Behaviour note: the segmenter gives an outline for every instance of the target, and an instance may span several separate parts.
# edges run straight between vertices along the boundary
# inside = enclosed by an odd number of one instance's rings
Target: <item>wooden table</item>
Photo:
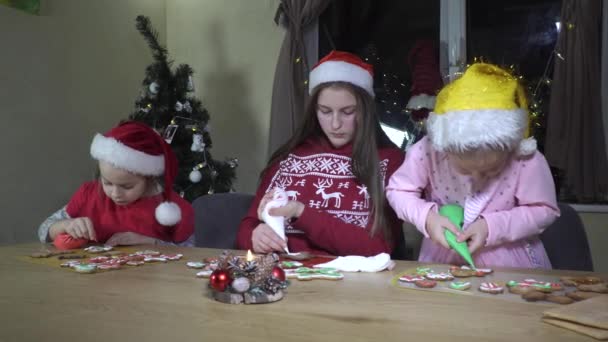
[[[300,282],[294,279],[283,301],[262,305],[230,305],[216,302],[203,294],[208,280],[194,278],[194,270],[186,268],[184,261],[88,275],[23,261],[20,257],[40,249],[40,243],[0,247],[0,341],[161,341],[165,342],[188,341],[404,341],[594,341],[587,337],[540,322],[541,313],[548,306],[519,302],[398,289],[390,285],[390,279],[400,271],[417,265],[413,262],[399,262],[394,271],[371,274],[347,274],[343,281],[322,281]],[[205,257],[218,255],[220,251],[209,249],[144,246],[151,249],[184,253],[186,260],[200,260]],[[575,272],[560,272],[559,274],[583,274]]]

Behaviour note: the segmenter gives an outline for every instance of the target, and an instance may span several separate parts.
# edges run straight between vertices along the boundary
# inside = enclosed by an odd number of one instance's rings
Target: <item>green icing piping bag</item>
[[[468,246],[466,242],[458,242],[455,234],[449,230],[445,228],[444,234],[448,244],[453,249],[474,269],[476,269],[473,260],[469,251]],[[461,206],[452,204],[450,204],[441,206],[439,210],[439,214],[443,216],[448,218],[458,229],[462,231],[462,227],[464,222],[464,210]]]

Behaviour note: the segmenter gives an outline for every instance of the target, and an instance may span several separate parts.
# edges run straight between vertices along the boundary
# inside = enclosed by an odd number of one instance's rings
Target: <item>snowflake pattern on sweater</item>
[[[329,153],[320,153],[304,156],[289,154],[287,158],[280,162],[277,170],[265,191],[269,191],[276,187],[283,189],[291,200],[308,199],[302,203],[312,209],[322,210],[327,212],[347,223],[356,225],[362,228],[366,227],[369,221],[369,195],[366,186],[358,183],[351,167],[351,158],[341,155]],[[379,171],[382,176],[382,183],[384,184],[389,160],[384,158],[380,163]],[[287,223],[285,233],[303,233]]]

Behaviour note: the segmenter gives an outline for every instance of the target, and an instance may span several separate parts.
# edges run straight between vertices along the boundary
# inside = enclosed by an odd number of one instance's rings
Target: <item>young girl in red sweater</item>
[[[158,133],[144,124],[130,121],[118,125],[104,135],[98,134],[94,137],[90,150],[92,155],[99,163],[99,179],[83,184],[72,197],[67,205],[47,219],[40,227],[38,232],[41,242],[54,241],[59,248],[78,248],[90,241],[102,242],[111,245],[153,244],[161,242],[188,244],[192,239],[194,228],[194,214],[191,205],[172,190],[172,185],[177,173],[178,166],[176,158],[171,148]]]
[[[391,175],[403,163],[404,153],[393,145],[382,131],[375,111],[372,66],[363,62],[360,58],[350,53],[334,51],[319,62],[311,71],[309,79],[310,96],[306,108],[304,121],[291,139],[273,154],[266,168],[261,175],[261,183],[248,214],[241,222],[236,244],[242,249],[251,249],[256,253],[282,252],[287,248],[292,252],[308,251],[316,254],[369,256],[384,252],[391,253],[394,246],[395,236],[400,236],[401,223],[386,202],[383,188]],[[286,217],[286,241],[276,233],[262,220],[262,212],[267,202],[272,199],[274,188],[283,188],[290,200],[284,207],[271,209],[269,215]]]

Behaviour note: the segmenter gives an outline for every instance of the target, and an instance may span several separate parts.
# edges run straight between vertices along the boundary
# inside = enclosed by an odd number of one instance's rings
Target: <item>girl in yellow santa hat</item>
[[[464,260],[449,247],[444,236],[444,228],[455,233],[460,241],[467,241],[476,266],[491,266],[552,268],[538,235],[559,216],[554,183],[547,163],[543,155],[536,150],[536,141],[529,136],[529,116],[525,93],[518,79],[503,69],[491,64],[478,63],[470,66],[461,78],[444,87],[437,96],[437,102],[427,121],[427,135],[409,149],[404,163],[392,176],[386,190],[388,201],[399,217],[414,224],[424,236],[419,261],[458,264],[465,264]],[[438,208],[446,204],[458,204],[464,208],[464,231],[460,232],[448,219],[438,214]]]

